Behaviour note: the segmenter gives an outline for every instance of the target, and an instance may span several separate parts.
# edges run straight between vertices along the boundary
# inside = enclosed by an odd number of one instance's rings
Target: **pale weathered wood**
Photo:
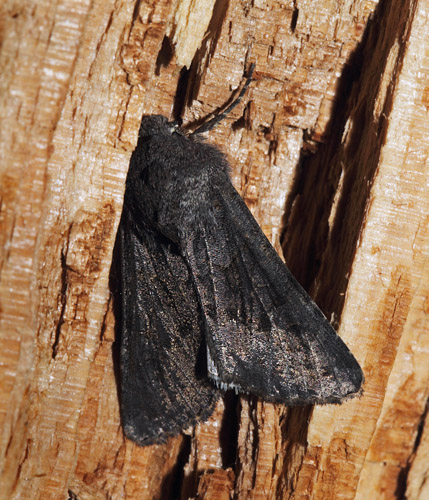
[[[1,275],[0,344],[0,499],[59,499],[70,490],[81,500],[102,499],[203,498],[207,499],[356,498],[426,498],[429,477],[427,416],[423,425],[429,385],[428,270],[428,56],[425,47],[429,31],[427,1],[281,2],[217,2],[210,17],[211,3],[204,14],[187,1],[128,2],[69,0],[31,2],[8,1],[3,4],[0,58]],[[281,240],[288,265],[329,316],[362,365],[367,379],[362,397],[339,406],[289,409],[244,397],[221,402],[212,418],[195,429],[191,437],[172,438],[165,444],[142,449],[125,440],[120,426],[115,371],[115,318],[109,286],[109,274],[129,158],[134,147],[142,113],[161,113],[170,116],[183,105],[185,121],[199,119],[221,107],[243,80],[244,68],[256,61],[255,79],[243,103],[209,135],[230,157],[233,180],[269,238],[280,249]],[[175,102],[181,67],[192,62],[191,68]],[[211,16],[207,31],[187,28],[198,18],[202,27]]]
[[[428,407],[427,405],[425,419],[421,426],[419,438],[416,442],[415,451],[410,460],[411,464],[407,479],[406,497],[410,500],[429,498],[429,474],[428,467],[429,445],[429,426]]]

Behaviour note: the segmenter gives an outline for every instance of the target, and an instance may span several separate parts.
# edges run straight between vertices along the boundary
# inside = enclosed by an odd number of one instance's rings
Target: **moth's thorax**
[[[173,241],[178,241],[183,234],[199,227],[213,225],[211,196],[219,175],[225,176],[228,168],[224,156],[216,147],[187,136],[172,123],[162,116],[150,116],[143,119],[138,144],[133,156],[127,181],[127,191],[126,202],[130,209],[150,227],[157,229]]]

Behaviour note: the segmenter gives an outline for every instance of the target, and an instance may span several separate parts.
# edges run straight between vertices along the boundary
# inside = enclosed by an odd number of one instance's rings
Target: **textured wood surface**
[[[429,434],[428,425],[429,359],[428,180],[429,108],[427,35],[429,31],[428,1],[365,1],[209,2],[202,12],[192,3],[163,0],[138,2],[66,0],[8,1],[0,7],[0,161],[1,183],[0,229],[0,499],[67,499],[70,491],[80,500],[176,498],[235,499],[400,499],[426,500],[429,494]],[[142,114],[160,113],[192,122],[220,109],[240,85],[248,63],[256,62],[255,80],[242,104],[208,136],[229,155],[234,183],[275,247],[282,250],[291,270],[317,301],[363,366],[366,378],[363,396],[339,406],[290,409],[228,394],[211,419],[187,435],[171,439],[166,445],[141,448],[124,439],[120,425],[116,381],[115,319],[109,282],[113,248],[121,210],[125,178]]]

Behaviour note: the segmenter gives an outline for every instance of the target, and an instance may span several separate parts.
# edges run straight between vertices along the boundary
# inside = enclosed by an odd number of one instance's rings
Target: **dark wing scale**
[[[185,254],[190,266],[205,317],[209,368],[209,375],[221,386],[235,387],[239,391],[260,395],[265,399],[290,405],[338,402],[358,392],[364,377],[358,363],[322,313],[288,270],[266,238],[243,201],[224,174],[219,172],[215,177],[212,195],[215,227],[203,227],[201,237],[189,238],[185,245]]]
[[[137,228],[133,222],[133,216],[125,205],[119,229],[120,236],[122,295],[121,384],[121,413],[125,435],[141,445],[163,442],[169,435],[174,435],[202,420],[209,417],[218,398],[218,391],[211,383],[197,379],[197,358],[201,359],[201,350],[205,358],[205,349],[198,302],[187,266],[182,256],[172,250],[169,244],[163,241],[161,235],[156,237],[141,226]]]

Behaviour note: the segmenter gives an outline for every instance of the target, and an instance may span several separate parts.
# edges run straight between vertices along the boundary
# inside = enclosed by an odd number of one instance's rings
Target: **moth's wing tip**
[[[139,424],[128,423],[123,425],[123,432],[125,437],[139,446],[143,447],[155,445],[163,445],[171,438],[179,436],[184,430],[182,427],[178,427],[165,429],[163,428],[153,429],[152,433],[146,425],[143,433]]]
[[[313,404],[321,405],[332,404],[337,404],[339,405],[350,400],[357,398],[359,399],[363,394],[364,390],[361,386],[359,389],[351,391],[347,393],[338,395],[339,396],[333,396],[329,398],[323,399]]]
[[[334,378],[330,375],[321,384],[318,391],[316,388],[307,390],[303,387],[298,389],[292,385],[288,385],[284,380],[281,384],[275,384],[269,385],[263,384],[258,387],[252,386],[246,386],[246,382],[247,378],[242,379],[231,377],[231,374],[223,373],[216,370],[215,376],[209,375],[211,379],[217,386],[223,390],[228,390],[233,389],[237,393],[244,396],[251,394],[256,396],[267,402],[278,404],[282,404],[290,407],[312,405],[339,404],[350,399],[361,396],[363,392],[364,375],[360,366],[353,357],[353,363],[348,370]]]
[[[344,374],[341,385],[345,388],[342,395],[342,400],[347,400],[353,398],[362,394],[363,390],[363,386],[365,379],[363,371],[361,367],[349,350],[352,366],[349,366],[347,370]]]
[[[159,434],[151,436],[146,433],[142,433],[135,425],[131,424],[124,424],[123,427],[124,436],[128,439],[140,446],[149,446],[155,444],[163,444],[167,439],[167,435],[161,431]]]
[[[179,419],[174,422],[170,419],[164,421],[162,426],[153,424],[151,426],[145,419],[122,417],[122,426],[125,437],[140,446],[161,445],[165,444],[169,438],[176,437],[198,424],[206,421],[212,416],[221,393],[213,387],[212,397],[211,400],[203,411],[197,415],[190,416],[185,419]]]
[[[323,396],[313,404],[321,405],[330,404],[342,404],[342,403],[355,398],[360,398],[363,393],[363,385],[365,380],[364,375],[359,365],[357,365],[348,374],[348,381],[345,380],[338,384],[339,386],[339,391],[334,391],[328,395]]]

